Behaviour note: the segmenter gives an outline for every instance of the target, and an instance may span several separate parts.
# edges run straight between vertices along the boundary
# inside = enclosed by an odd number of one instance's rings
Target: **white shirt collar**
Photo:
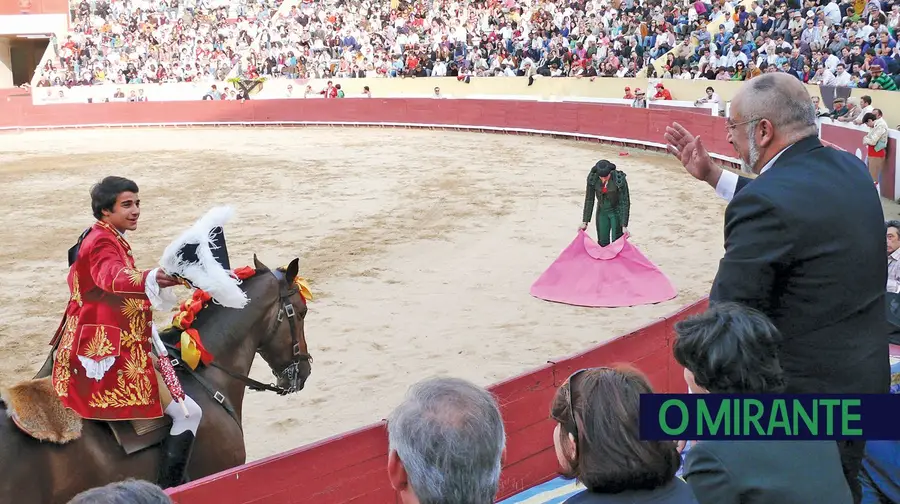
[[[772,167],[779,157],[789,148],[794,144],[791,144],[783,149],[778,153],[771,159],[766,163],[760,172],[760,175]]]

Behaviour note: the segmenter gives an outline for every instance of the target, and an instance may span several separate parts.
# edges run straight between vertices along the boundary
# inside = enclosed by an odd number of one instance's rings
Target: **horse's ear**
[[[257,271],[268,271],[268,267],[264,265],[261,261],[259,261],[255,253],[253,256],[254,266]]]
[[[286,269],[285,276],[286,281],[288,285],[293,284],[296,277],[299,271],[299,258],[295,258],[291,262]]]

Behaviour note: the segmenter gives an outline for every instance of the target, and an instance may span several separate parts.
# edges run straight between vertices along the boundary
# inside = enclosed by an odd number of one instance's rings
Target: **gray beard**
[[[751,131],[748,140],[749,148],[748,159],[746,162],[742,160],[741,165],[741,169],[743,173],[750,174],[754,173],[753,169],[759,161],[760,156],[759,147],[756,143],[754,138],[753,131]]]

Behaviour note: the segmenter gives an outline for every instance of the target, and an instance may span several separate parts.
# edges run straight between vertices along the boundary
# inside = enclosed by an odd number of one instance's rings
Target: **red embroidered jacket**
[[[163,415],[157,380],[150,357],[151,345],[151,318],[150,302],[144,290],[149,270],[136,270],[130,246],[123,236],[106,223],[97,222],[83,241],[68,276],[70,297],[65,320],[58,335],[60,339],[53,368],[53,384],[63,403],[84,418],[102,420],[124,420],[157,418]]]

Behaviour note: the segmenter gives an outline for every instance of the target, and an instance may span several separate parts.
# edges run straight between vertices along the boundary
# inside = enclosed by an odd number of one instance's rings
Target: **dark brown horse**
[[[293,281],[298,274],[298,260],[294,259],[287,268],[271,270],[253,257],[257,274],[243,281],[242,288],[248,295],[249,303],[241,310],[225,308],[211,303],[199,313],[192,327],[197,328],[207,349],[215,358],[211,366],[199,366],[193,371],[182,364],[175,367],[185,390],[201,407],[203,414],[187,475],[193,480],[245,463],[246,456],[241,420],[245,387],[260,388],[284,394],[301,390],[311,371],[303,321],[307,311],[306,303]],[[22,432],[8,417],[3,404],[0,414],[0,504],[64,504],[80,491],[131,477],[155,482],[161,455],[158,445],[127,455],[104,422],[84,421],[80,438],[65,444],[41,442]],[[247,378],[257,351],[277,376],[276,385],[264,385]],[[170,330],[160,335],[170,348],[180,335],[180,331]],[[46,364],[39,376],[49,376],[49,368]],[[170,350],[170,357],[179,355],[177,351]]]

